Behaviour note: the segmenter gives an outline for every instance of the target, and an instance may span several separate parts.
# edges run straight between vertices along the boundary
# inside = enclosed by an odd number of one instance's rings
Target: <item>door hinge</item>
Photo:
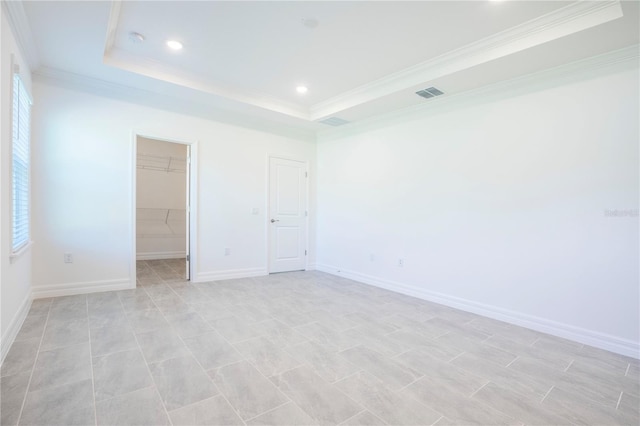
[[[305,257],[307,254],[307,250],[305,250]]]
[[[186,255],[186,261],[189,262],[190,260],[190,255]]]
[[[308,172],[305,172],[305,177],[308,177]]]
[[[305,211],[305,217],[309,216],[308,215],[308,211]]]

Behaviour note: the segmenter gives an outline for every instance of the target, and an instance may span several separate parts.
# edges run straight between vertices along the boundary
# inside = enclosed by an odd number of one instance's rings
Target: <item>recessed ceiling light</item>
[[[181,42],[174,40],[168,40],[166,43],[169,48],[173,50],[180,50],[183,48],[183,44]]]
[[[129,41],[135,44],[142,43],[145,39],[145,38],[142,34],[135,32],[130,32],[129,35]]]
[[[305,86],[297,86],[296,89],[297,93],[302,94],[304,94],[308,92],[308,88]]]

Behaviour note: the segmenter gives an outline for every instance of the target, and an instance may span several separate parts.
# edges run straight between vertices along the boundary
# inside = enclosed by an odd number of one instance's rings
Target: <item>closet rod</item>
[[[170,172],[179,173],[186,173],[186,170],[182,169],[172,169],[165,167],[157,166],[153,166],[137,165],[137,169],[142,169],[158,171]]]
[[[146,154],[137,154],[137,161],[136,166],[138,169],[142,169],[168,172],[185,173],[186,171],[186,158],[182,157],[168,156],[161,156]],[[184,164],[184,168],[179,168],[182,164]]]

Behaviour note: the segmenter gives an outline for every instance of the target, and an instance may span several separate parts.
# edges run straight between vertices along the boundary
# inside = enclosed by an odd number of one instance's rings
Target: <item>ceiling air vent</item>
[[[416,94],[424,98],[430,98],[438,96],[443,94],[443,92],[439,90],[434,87],[429,87],[431,88],[424,89],[416,92]]]
[[[340,126],[349,123],[349,122],[343,119],[336,117],[330,117],[323,120],[320,120],[319,122],[327,125],[334,126]]]

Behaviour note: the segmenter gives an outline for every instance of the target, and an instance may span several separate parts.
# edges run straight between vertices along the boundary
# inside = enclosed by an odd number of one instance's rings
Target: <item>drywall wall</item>
[[[137,141],[136,180],[136,252],[138,260],[185,258],[186,252],[187,158],[188,145],[173,143],[138,137]]]
[[[29,67],[25,61],[20,51],[5,15],[4,9],[0,7],[1,12],[0,23],[1,40],[0,53],[0,114],[1,118],[0,133],[1,146],[0,159],[0,196],[1,200],[0,219],[0,306],[1,352],[3,360],[21,325],[31,303],[31,249],[27,249],[19,257],[11,258],[12,187],[11,172],[12,114],[12,62],[20,66],[20,74],[27,89],[31,94],[31,79]]]
[[[195,144],[193,164],[198,181],[194,199],[197,221],[193,225],[199,238],[195,242],[194,265],[196,269],[193,278],[198,281],[263,274],[267,273],[267,160],[269,154],[285,155],[315,163],[315,143],[247,129],[103,97],[35,79],[33,88],[38,101],[34,108],[33,142],[34,190],[34,236],[38,242],[33,251],[33,287],[35,297],[129,287],[134,281],[132,260],[134,256],[132,184],[135,167],[133,148],[133,132],[152,138],[188,142]],[[64,252],[74,253],[73,264],[63,263]],[[258,214],[252,214],[252,208],[259,208]],[[225,248],[230,248],[230,255],[225,256]]]
[[[439,113],[436,107],[389,119],[383,127],[373,121],[320,136],[318,148],[318,249],[317,268],[322,270],[546,331],[637,357],[639,340],[638,211],[639,176],[638,71],[636,64],[629,69],[563,77],[563,84],[528,81],[531,91],[514,84],[502,95],[456,107],[448,106]]]

